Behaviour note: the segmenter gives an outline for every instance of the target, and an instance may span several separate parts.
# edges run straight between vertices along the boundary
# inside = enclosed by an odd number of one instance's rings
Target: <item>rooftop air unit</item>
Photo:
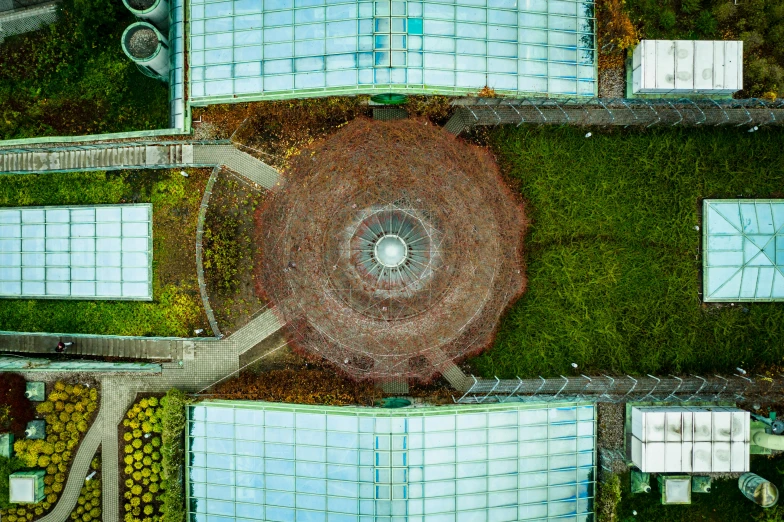
[[[127,27],[122,36],[122,48],[126,55],[138,65],[140,69],[148,75],[163,81],[169,81],[169,50],[168,41],[156,27],[146,22],[137,22]]]
[[[632,90],[633,94],[731,94],[743,89],[743,41],[647,40],[643,40],[633,51],[633,65]]]
[[[169,5],[167,0],[123,0],[124,5],[139,19],[150,22],[162,31],[167,31],[169,24]]]

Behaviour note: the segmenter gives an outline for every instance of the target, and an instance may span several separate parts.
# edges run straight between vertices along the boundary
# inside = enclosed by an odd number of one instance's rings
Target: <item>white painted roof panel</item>
[[[152,204],[103,206],[20,208],[0,208],[0,297],[12,298],[138,299],[152,300]]]
[[[633,92],[643,94],[686,94],[691,93],[714,94],[731,94],[743,88],[742,41],[652,40],[642,40],[633,51]]]

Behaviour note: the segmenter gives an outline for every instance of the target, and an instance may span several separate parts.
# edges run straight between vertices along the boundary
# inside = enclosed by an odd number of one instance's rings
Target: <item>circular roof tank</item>
[[[121,36],[122,48],[126,55],[137,64],[164,81],[168,80],[169,64],[168,41],[155,26],[146,22],[136,22],[128,27]]]
[[[169,23],[169,5],[167,0],[123,0],[123,4],[138,18],[151,23],[161,30],[167,30]]]

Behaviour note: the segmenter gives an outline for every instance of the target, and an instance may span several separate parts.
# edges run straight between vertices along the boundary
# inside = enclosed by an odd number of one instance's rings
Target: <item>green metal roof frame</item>
[[[784,200],[758,199],[705,199],[703,203],[703,235],[702,239],[703,261],[703,302],[771,302],[784,301]]]
[[[518,472],[497,475],[498,471],[486,471],[486,475],[480,482],[485,483],[487,491],[474,491],[474,497],[488,495],[487,498],[499,499],[514,492],[514,502],[499,507],[507,509],[506,514],[514,512],[513,518],[507,520],[563,520],[588,521],[593,515],[591,507],[596,470],[596,412],[593,402],[563,402],[563,403],[522,403],[522,402],[507,402],[486,405],[460,405],[461,406],[421,407],[397,409],[398,410],[380,409],[380,408],[314,406],[249,401],[208,400],[188,407],[188,428],[186,433],[187,462],[186,462],[186,505],[193,508],[200,500],[202,508],[198,513],[192,513],[190,521],[228,521],[235,520],[244,522],[251,519],[279,520],[265,511],[269,506],[266,501],[268,494],[265,489],[273,490],[271,494],[276,497],[279,494],[274,490],[289,487],[275,480],[275,471],[267,472],[267,465],[265,460],[263,471],[253,466],[248,472],[248,462],[240,466],[240,460],[254,461],[249,465],[260,466],[252,457],[261,456],[251,450],[262,444],[271,445],[263,446],[264,457],[277,462],[287,462],[287,457],[265,452],[273,446],[290,446],[294,452],[289,460],[291,468],[298,470],[291,473],[290,480],[295,480],[297,484],[296,492],[284,489],[281,493],[303,497],[297,500],[296,511],[303,511],[301,516],[291,513],[298,520],[308,520],[311,515],[318,515],[315,519],[368,521],[413,521],[430,519],[430,516],[416,513],[395,516],[395,513],[386,514],[375,511],[373,514],[367,514],[367,510],[363,516],[361,508],[356,508],[358,514],[352,515],[350,511],[332,510],[329,505],[337,505],[344,492],[329,493],[329,490],[324,494],[328,495],[324,505],[327,518],[319,518],[318,511],[309,511],[304,502],[312,500],[313,494],[305,494],[299,489],[300,480],[313,482],[326,481],[327,488],[341,485],[333,482],[348,484],[349,490],[354,482],[357,489],[356,498],[347,492],[343,501],[360,503],[373,502],[374,497],[362,497],[362,486],[367,492],[368,483],[362,479],[362,468],[380,469],[378,466],[392,466],[390,469],[393,473],[402,469],[407,472],[414,468],[427,469],[428,465],[438,468],[437,459],[429,465],[425,454],[447,451],[448,455],[451,447],[455,453],[453,466],[456,468],[461,465],[457,456],[461,447],[464,450],[471,449],[472,462],[479,458],[487,470],[493,469],[489,466],[513,464],[516,471],[519,459],[527,461],[527,456],[536,459],[544,458],[547,463],[544,471],[520,471],[520,476],[545,475],[545,483],[536,486],[536,489],[527,489],[535,486],[518,484]],[[389,463],[380,462],[378,454],[374,463],[370,464],[366,461],[361,465],[362,457],[352,465],[349,460],[344,465],[332,464],[338,468],[356,468],[358,479],[329,477],[309,480],[306,475],[301,475],[299,465],[314,465],[320,461],[301,456],[311,449],[325,449],[325,447],[316,442],[318,438],[313,436],[321,429],[310,424],[297,424],[301,420],[295,415],[292,418],[293,427],[284,428],[292,431],[291,438],[282,439],[279,445],[274,440],[266,440],[267,430],[279,430],[273,423],[269,423],[268,414],[315,414],[324,415],[325,437],[331,433],[336,437],[354,434],[359,439],[358,448],[362,448],[361,436],[376,437],[385,433],[391,438],[390,455],[396,452],[391,450],[402,448],[405,452],[421,451],[421,458],[413,455],[410,458],[411,464],[403,457],[402,464],[396,463],[394,455]],[[403,482],[397,482],[392,478],[390,484],[425,488],[429,484],[432,492],[415,498],[416,490],[411,488],[411,499],[405,495],[406,502],[426,502],[435,493],[436,501],[452,498],[453,506],[466,501],[471,492],[460,493],[458,488],[463,487],[463,481],[471,479],[461,478],[459,472],[452,479],[429,478],[426,470],[420,479],[409,478],[407,473]],[[488,424],[485,427],[460,429],[456,414],[501,413],[523,412],[536,410],[544,414],[544,424],[521,426],[514,424],[495,428],[491,424],[491,417],[486,417]],[[512,428],[517,435],[511,443],[524,446],[528,449],[532,444],[545,449],[543,454],[523,450],[523,446],[515,452],[515,458],[503,459],[498,456],[493,457],[492,452],[505,445],[506,440],[493,443],[492,437]],[[425,427],[426,420],[435,418],[434,424],[442,426],[437,417],[455,417],[453,427],[440,432],[453,437],[456,445],[451,446],[444,442],[436,446],[427,445],[426,436],[438,436],[439,433]],[[230,408],[237,411],[264,411],[264,420],[262,425],[244,416],[233,416],[234,421],[223,420],[222,422],[232,422],[232,424],[221,424],[221,420],[209,419],[210,408]],[[414,419],[422,419],[421,431],[401,432],[390,424],[390,431],[376,431],[379,419],[405,419],[407,423]],[[467,447],[465,442],[459,442],[459,436],[473,437],[471,434],[481,430],[487,437],[485,445],[475,446],[471,441]],[[243,481],[248,479],[246,476],[265,477],[264,473],[273,473],[271,487],[264,477],[264,486],[240,484],[241,476]],[[590,452],[592,465],[580,464],[578,456],[589,452],[586,449],[580,450],[580,439],[591,440]],[[335,417],[358,418],[356,432],[339,428],[339,421]],[[255,502],[239,495],[247,495],[249,490],[264,490],[265,504],[246,504]],[[474,514],[488,513],[483,520],[493,520],[499,512],[489,504],[470,512]],[[231,511],[237,509],[233,514],[206,515],[203,507],[212,502],[214,506]],[[435,492],[431,489],[441,484],[438,481],[453,482],[456,491],[450,495],[449,492]],[[558,421],[553,412],[569,410],[574,413],[574,421]],[[514,477],[514,490],[502,491],[511,486],[502,486],[495,482],[501,477]],[[574,424],[574,436],[559,438],[559,428]],[[559,453],[558,444],[562,441],[568,445],[573,438],[576,450],[563,450]],[[221,486],[222,483],[218,476],[230,473],[233,486]],[[590,422],[591,432],[589,436],[579,431],[578,424]],[[247,430],[264,430],[264,442],[259,442],[259,431],[254,431],[256,439],[247,437]],[[241,518],[240,510],[255,506],[255,515]],[[192,411],[197,408],[203,409],[204,420],[194,420]],[[203,444],[210,437],[210,443],[200,450],[191,449],[198,438]],[[192,471],[195,470],[206,478],[195,483],[191,482]],[[197,485],[204,492],[204,496],[192,497],[192,486]],[[569,465],[574,467],[559,467],[554,464],[559,458],[574,463]],[[351,446],[337,446],[326,438],[326,449],[350,448]],[[531,437],[531,430],[537,429],[546,434],[544,438]],[[388,484],[374,475],[375,478],[370,481],[369,486]],[[484,447],[488,456],[482,457],[481,450],[475,456],[472,449]],[[360,454],[362,451],[373,453],[380,449],[377,441],[375,449],[353,450]],[[576,497],[563,497],[564,493],[575,487]],[[558,513],[559,509],[576,506],[574,513],[569,512]],[[222,433],[222,427],[230,431],[234,438],[221,440],[229,435]],[[363,426],[362,419],[370,420],[374,429],[367,431],[367,422]],[[580,487],[588,488],[588,497],[580,496]],[[419,434],[422,446],[417,448],[413,438]],[[221,464],[215,462],[228,460],[232,463],[221,469]],[[582,412],[590,408],[590,419],[584,418]],[[399,441],[395,447],[395,434],[400,438],[405,436],[401,445]],[[450,515],[464,513],[453,507]],[[414,464],[416,458],[424,459],[419,466]],[[588,481],[576,479],[581,473]],[[220,496],[228,493],[230,500],[223,499]],[[442,511],[442,514],[449,517],[450,510]],[[197,426],[201,432],[191,435]],[[195,458],[206,459],[203,463],[193,464],[200,461]],[[242,444],[242,449],[234,446],[234,443]],[[327,457],[326,462],[335,462]],[[574,479],[565,476],[571,473]],[[271,508],[276,509],[273,500]],[[334,421],[330,429],[330,419]],[[408,494],[408,490],[404,489],[404,495]],[[391,498],[396,498],[393,490]],[[238,475],[235,483],[234,473]],[[207,467],[212,469],[206,473]]]

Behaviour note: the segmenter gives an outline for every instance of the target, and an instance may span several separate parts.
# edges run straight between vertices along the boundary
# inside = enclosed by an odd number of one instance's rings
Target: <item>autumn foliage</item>
[[[263,255],[257,259],[263,289],[283,318],[292,344],[317,358],[323,358],[354,380],[383,380],[401,378],[427,383],[452,363],[482,351],[491,343],[499,317],[525,287],[522,242],[526,221],[522,206],[500,175],[497,164],[486,150],[469,145],[424,120],[410,119],[386,122],[359,118],[293,156],[281,187],[269,196],[259,217]],[[411,257],[405,261],[406,276],[382,276],[377,260],[366,264],[368,254],[381,236],[411,232]]]
[[[33,419],[34,415],[32,404],[25,396],[26,382],[22,376],[17,374],[4,374],[0,386],[0,432],[9,432],[13,433],[18,437],[23,436],[27,422]]]
[[[597,29],[599,52],[599,69],[601,70],[619,67],[623,67],[624,51],[636,45],[639,41],[636,28],[630,19],[624,0],[597,0],[596,5]]]
[[[343,377],[331,370],[319,369],[301,370],[285,369],[256,374],[248,372],[219,384],[209,392],[217,398],[231,400],[254,400],[319,405],[372,405],[375,400],[382,396],[369,382],[357,383]]]

